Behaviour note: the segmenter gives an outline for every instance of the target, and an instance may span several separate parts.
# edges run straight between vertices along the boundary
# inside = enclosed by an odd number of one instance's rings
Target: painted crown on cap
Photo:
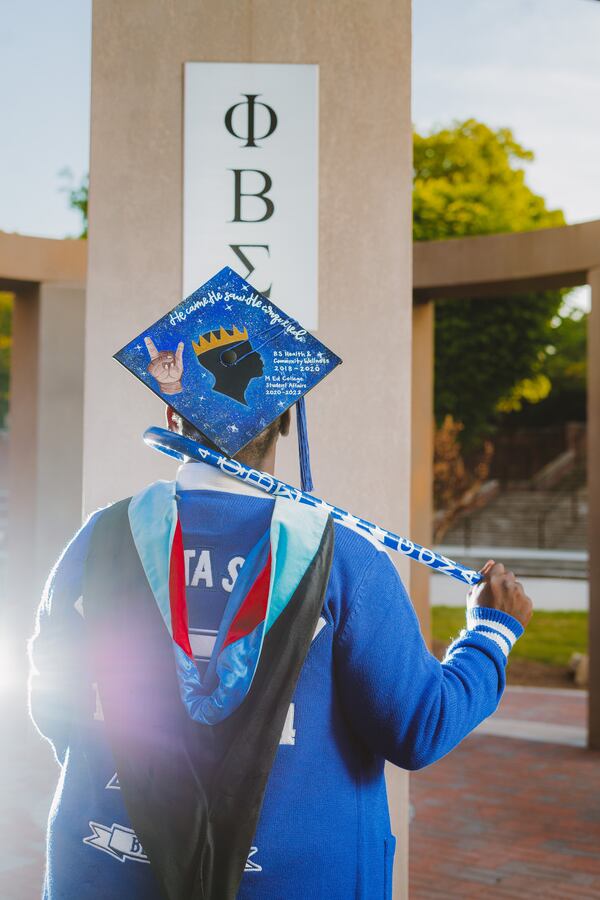
[[[208,332],[208,339],[204,336],[200,336],[197,343],[192,340],[192,345],[195,353],[198,356],[210,350],[236,343],[248,340],[248,333],[246,328],[240,330],[234,325],[231,333],[222,326],[216,331]]]

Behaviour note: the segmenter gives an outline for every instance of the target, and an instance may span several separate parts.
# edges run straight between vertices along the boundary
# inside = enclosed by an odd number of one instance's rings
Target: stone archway
[[[412,484],[411,524],[413,538],[428,546],[432,540],[432,504],[431,463],[433,456],[433,301],[439,299],[476,297],[482,299],[528,291],[590,284],[592,292],[592,311],[589,319],[588,342],[588,468],[589,516],[588,534],[589,562],[589,650],[590,654],[588,740],[590,749],[600,749],[600,620],[600,471],[593,461],[600,459],[600,219],[586,223],[542,230],[418,243],[413,246],[413,305]],[[411,580],[413,601],[428,634],[429,574],[424,567],[415,568]]]
[[[2,612],[10,624],[6,631],[16,643],[14,656],[19,682],[24,664],[23,643],[31,631],[34,611],[45,576],[68,538],[80,524],[82,507],[83,365],[86,261],[86,241],[44,239],[0,233],[0,288],[14,294],[10,400],[10,424],[8,480],[9,486],[7,539],[8,563],[6,596],[2,598]]]

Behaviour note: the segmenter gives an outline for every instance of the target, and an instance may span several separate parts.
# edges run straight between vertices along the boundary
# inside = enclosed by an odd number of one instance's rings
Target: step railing
[[[510,528],[510,536],[505,530],[490,528],[490,516],[495,506],[502,508],[502,494],[492,507],[480,514],[475,511],[464,515],[450,528],[449,532],[457,542],[461,534],[463,547],[470,547],[481,543],[481,532],[486,534],[486,543],[498,543],[501,547],[509,536],[511,545],[529,546],[547,549],[560,546],[560,536],[566,527],[572,531],[582,525],[582,548],[585,544],[585,526],[587,518],[586,513],[581,511],[580,491],[553,491],[544,493],[542,498],[538,492],[531,492],[529,505],[519,503],[513,504],[513,510],[509,505],[505,519],[510,522],[511,512],[515,519]]]

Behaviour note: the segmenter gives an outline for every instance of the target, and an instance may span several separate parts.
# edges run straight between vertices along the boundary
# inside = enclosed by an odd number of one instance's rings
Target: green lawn
[[[588,612],[557,612],[535,611],[525,633],[516,644],[511,655],[560,666],[566,666],[573,652],[586,652],[587,646]],[[434,638],[449,643],[465,625],[465,609],[445,606],[432,607],[432,633]]]

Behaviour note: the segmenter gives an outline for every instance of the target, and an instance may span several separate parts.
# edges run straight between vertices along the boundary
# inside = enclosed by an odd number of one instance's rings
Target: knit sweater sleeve
[[[63,551],[48,577],[37,612],[34,631],[29,643],[29,711],[36,728],[52,745],[57,760],[62,764],[69,742],[69,733],[73,710],[74,697],[85,671],[84,630],[82,596],[84,566],[90,538],[98,513],[94,513]]]
[[[497,707],[505,686],[505,668],[509,651],[524,629],[516,619],[495,609],[477,608],[468,611],[466,627],[448,649],[445,659],[440,663],[429,651],[421,634],[417,618],[402,582],[386,554],[378,553],[372,560],[354,594],[338,629],[335,647],[336,677],[343,707],[357,735],[374,752],[406,769],[419,769],[439,759],[452,749]]]

